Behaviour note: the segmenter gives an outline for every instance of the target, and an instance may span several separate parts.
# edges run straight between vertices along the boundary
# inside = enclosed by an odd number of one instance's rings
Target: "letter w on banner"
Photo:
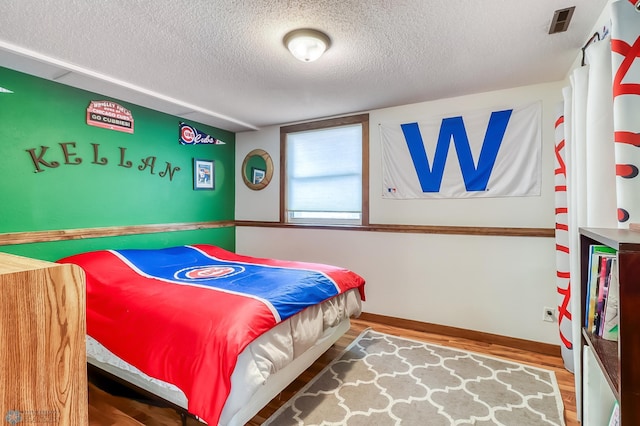
[[[425,119],[420,121],[397,124],[380,124],[383,166],[383,198],[402,199],[429,198],[458,198],[524,196],[539,196],[541,184],[541,101],[510,109],[500,110],[488,110],[465,113],[461,115]]]

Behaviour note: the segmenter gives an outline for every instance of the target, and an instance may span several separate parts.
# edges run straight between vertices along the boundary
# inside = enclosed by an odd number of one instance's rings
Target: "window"
[[[353,225],[368,224],[368,142],[369,129],[368,114],[359,115],[281,127],[281,151],[284,156],[281,166],[282,183],[284,187],[281,193],[281,221],[286,223],[311,224],[349,224]]]

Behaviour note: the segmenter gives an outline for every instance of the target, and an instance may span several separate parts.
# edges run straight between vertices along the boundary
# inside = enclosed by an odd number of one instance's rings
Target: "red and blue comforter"
[[[328,265],[257,258],[239,255],[211,245],[193,245],[154,250],[109,250],[84,253],[62,259],[57,262],[77,264],[85,270],[87,291],[87,332],[112,352],[148,375],[178,386],[188,398],[189,411],[215,426],[230,390],[230,379],[238,355],[251,341],[283,320],[310,306],[357,287],[364,300],[364,279],[352,271]]]

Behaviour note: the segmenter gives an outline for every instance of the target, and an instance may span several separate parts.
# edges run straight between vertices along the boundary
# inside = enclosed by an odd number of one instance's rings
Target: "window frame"
[[[369,226],[369,113],[361,114],[315,121],[302,123],[280,127],[280,223],[295,226],[314,226],[326,224],[321,221],[310,223],[305,223],[287,222],[286,218],[287,206],[287,160],[286,156],[287,148],[287,134],[312,130],[318,130],[356,124],[360,124],[362,131],[362,184],[361,189],[362,193],[361,218],[361,222],[360,226]]]

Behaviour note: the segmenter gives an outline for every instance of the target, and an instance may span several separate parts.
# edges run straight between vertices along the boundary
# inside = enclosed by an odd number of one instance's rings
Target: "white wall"
[[[370,111],[370,223],[398,224],[551,228],[555,225],[554,206],[554,125],[556,104],[561,101],[562,82],[558,82]],[[555,307],[558,301],[555,278],[555,242],[553,238],[470,236],[323,230],[237,227],[237,252],[258,256],[329,263],[347,267],[363,275],[367,281],[364,311],[373,313],[463,328],[559,345],[557,324],[542,321],[543,306]],[[382,200],[381,155],[378,123],[417,120],[426,116],[518,105],[537,100],[543,101],[542,195],[537,197],[449,200]],[[236,170],[240,170],[243,158],[251,149],[262,148],[271,153],[276,171],[272,183],[262,191],[251,191],[245,186],[239,173],[236,178],[236,220],[278,221],[279,211],[279,127],[275,126],[254,132],[238,133],[236,139]]]
[[[279,203],[280,169],[279,153],[280,147],[280,126],[273,126],[259,131],[236,133],[236,156],[235,160],[236,180],[235,184],[236,188],[235,220],[279,221]],[[244,157],[251,151],[258,148],[263,149],[271,155],[274,166],[273,178],[267,187],[257,191],[251,190],[245,185],[241,174]]]

